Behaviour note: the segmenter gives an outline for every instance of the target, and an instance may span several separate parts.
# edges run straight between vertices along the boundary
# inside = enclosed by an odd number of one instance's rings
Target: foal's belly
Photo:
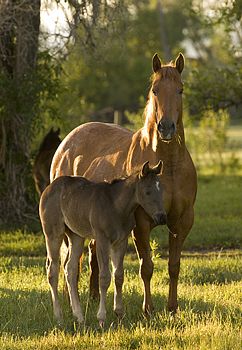
[[[88,239],[95,238],[95,233],[92,228],[90,224],[89,220],[86,219],[81,217],[75,218],[69,217],[71,216],[65,216],[64,214],[64,219],[65,223],[72,232],[85,239],[86,238],[90,238]]]

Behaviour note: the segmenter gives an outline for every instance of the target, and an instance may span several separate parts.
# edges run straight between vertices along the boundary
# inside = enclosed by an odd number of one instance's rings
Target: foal
[[[54,315],[59,322],[62,318],[61,310],[58,298],[58,281],[60,248],[66,233],[69,241],[69,257],[65,267],[65,275],[73,314],[80,323],[84,321],[78,294],[78,263],[82,254],[85,238],[95,238],[96,242],[98,263],[100,271],[99,279],[100,287],[100,302],[97,317],[102,327],[106,318],[106,295],[111,279],[111,274],[109,268],[109,256],[111,256],[115,281],[114,310],[118,317],[123,315],[122,288],[124,276],[123,265],[123,260],[127,245],[128,237],[135,225],[134,211],[140,204],[157,225],[166,223],[166,214],[163,207],[162,197],[163,189],[159,176],[162,172],[162,162],[160,161],[155,167],[149,168],[149,162],[144,163],[140,171],[124,179],[115,180],[111,183],[94,183],[82,177],[63,176],[58,178],[47,187],[41,196],[40,205],[40,217],[46,241],[47,255],[47,260],[46,264],[48,281],[50,286],[52,298]]]

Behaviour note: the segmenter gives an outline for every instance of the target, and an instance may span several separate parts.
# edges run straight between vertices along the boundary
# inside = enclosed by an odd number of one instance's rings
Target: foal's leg
[[[125,252],[126,252],[128,239],[126,237],[126,239],[122,241],[114,246],[111,247],[111,258],[113,267],[114,279],[115,283],[114,300],[114,311],[118,317],[118,318],[122,318],[123,314],[123,309],[122,293],[122,289],[124,278],[123,260],[124,258]]]
[[[95,240],[91,240],[88,247],[89,247],[89,256],[90,276],[90,283],[89,287],[90,291],[90,296],[94,299],[99,299],[99,269],[97,259],[96,246],[96,242]]]
[[[60,322],[62,321],[62,314],[61,309],[58,298],[58,284],[59,268],[60,264],[59,260],[60,254],[60,249],[64,235],[55,237],[51,235],[49,236],[46,235],[47,260],[46,261],[47,278],[49,283],[52,298],[54,315],[57,321]]]
[[[78,285],[79,267],[79,263],[83,250],[84,242],[83,238],[73,233],[68,232],[69,242],[69,258],[65,266],[65,273],[68,290],[70,298],[71,307],[74,315],[79,323],[82,323],[84,320],[81,308],[80,303],[78,292]]]
[[[151,228],[150,223],[146,218],[146,214],[142,208],[138,208],[136,214],[136,226],[133,231],[133,237],[136,248],[140,262],[140,271],[141,277],[143,281],[144,287],[143,311],[147,314],[151,313],[153,310],[153,305],[151,297],[150,285],[150,281],[153,274],[153,263],[151,257],[151,252],[149,240],[150,236],[150,232]]]
[[[191,209],[187,210],[173,228],[172,225],[168,223],[168,227],[170,228],[169,239],[169,257],[168,268],[170,280],[169,287],[168,310],[175,313],[178,307],[177,296],[177,287],[180,268],[180,262],[181,252],[184,241],[190,230],[193,224],[194,216],[194,212],[193,208],[189,208]]]
[[[98,258],[99,274],[100,296],[100,300],[99,307],[97,315],[97,318],[101,327],[103,328],[106,317],[106,300],[107,290],[110,284],[111,280],[111,275],[109,267],[109,259],[110,245],[109,240],[106,239],[104,235],[101,235],[103,236],[97,238],[96,242],[97,260]]]

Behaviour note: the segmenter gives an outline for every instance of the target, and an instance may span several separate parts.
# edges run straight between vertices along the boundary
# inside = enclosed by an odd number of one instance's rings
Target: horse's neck
[[[181,123],[178,128],[177,136],[170,142],[165,142],[160,139],[158,140],[156,152],[157,156],[157,159],[161,159],[164,163],[164,171],[168,173],[169,173],[181,166],[184,160],[185,156],[185,149],[186,151],[185,142],[184,129],[182,123]]]

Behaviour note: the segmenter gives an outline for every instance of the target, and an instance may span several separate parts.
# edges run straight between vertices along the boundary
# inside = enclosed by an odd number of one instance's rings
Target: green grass
[[[150,319],[146,319],[141,312],[142,298],[142,286],[138,273],[138,262],[132,255],[125,258],[125,269],[124,300],[126,312],[122,322],[119,326],[112,310],[113,286],[109,289],[107,305],[108,315],[104,331],[99,330],[96,318],[97,303],[93,302],[88,303],[88,274],[87,257],[84,261],[80,282],[81,302],[86,315],[85,326],[77,331],[66,301],[61,298],[64,309],[65,321],[63,329],[58,328],[53,320],[50,296],[44,270],[44,257],[29,257],[1,258],[0,263],[1,274],[0,281],[0,295],[1,299],[0,310],[0,347],[2,349],[96,349],[100,347],[110,349],[236,349],[240,349],[239,340],[241,308],[241,279],[242,261],[237,254],[232,255],[224,254],[208,254],[195,257],[183,258],[179,288],[179,298],[180,310],[175,318],[170,316],[166,310],[166,303],[168,291],[168,282],[167,263],[166,259],[159,258],[155,259],[155,268],[152,284],[154,303],[156,312]]]
[[[78,329],[72,317],[67,301],[60,294],[65,320],[63,328],[58,328],[53,319],[50,293],[45,274],[45,245],[43,235],[24,232],[1,232],[0,239],[0,350],[15,349],[23,350],[38,349],[112,349],[134,349],[149,350],[172,349],[205,350],[210,349],[237,350],[241,349],[241,322],[242,310],[241,289],[242,253],[241,249],[242,237],[242,203],[241,199],[242,176],[233,176],[200,176],[196,206],[196,218],[194,226],[186,241],[182,258],[178,293],[180,309],[176,317],[172,317],[166,310],[168,290],[167,251],[168,232],[164,229],[155,229],[151,236],[155,267],[152,282],[152,291],[155,313],[150,319],[146,319],[142,313],[142,282],[138,275],[139,267],[132,243],[130,242],[129,252],[125,259],[125,276],[124,291],[125,317],[120,325],[112,311],[113,293],[113,285],[109,288],[107,304],[108,315],[105,329],[101,332],[96,319],[97,303],[89,301],[88,294],[89,272],[86,254],[84,258],[79,286],[81,295],[81,302],[85,316],[85,326]],[[63,278],[60,279],[60,291],[62,290]]]
[[[233,176],[206,176],[204,175],[199,177],[197,198],[195,208],[195,221],[193,227],[186,240],[184,246],[185,250],[203,250],[212,249],[212,250],[241,248],[242,245],[242,176],[237,175]],[[168,230],[165,228],[156,228],[151,236],[159,245],[159,249],[166,249],[168,245]]]

